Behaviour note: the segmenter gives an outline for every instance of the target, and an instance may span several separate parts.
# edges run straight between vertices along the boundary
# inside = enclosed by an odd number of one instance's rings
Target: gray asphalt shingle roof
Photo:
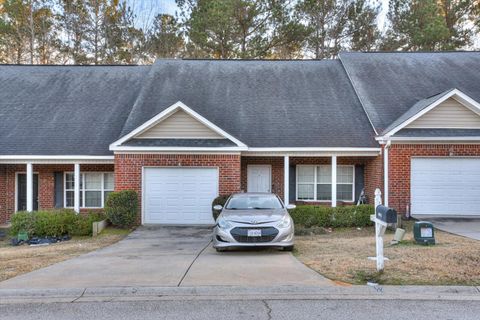
[[[176,102],[181,101],[201,115],[250,147],[378,147],[369,118],[379,133],[389,127],[423,108],[453,88],[457,88],[475,100],[480,101],[480,88],[478,82],[480,71],[480,52],[449,52],[445,53],[342,53],[339,60],[307,61],[286,61],[159,60],[152,66],[22,66],[0,65],[0,155],[111,155],[109,144],[130,132]],[[158,145],[170,145],[172,141],[150,141]]]
[[[480,101],[480,88],[479,84],[480,64],[480,52],[393,53],[341,53],[340,58],[370,119],[379,134],[384,133],[385,129],[419,101],[453,88],[457,88],[477,101]]]
[[[137,101],[123,129],[123,136],[179,100],[207,119],[250,147],[379,147],[374,140],[374,133],[339,60],[321,61],[302,61],[176,60],[158,60],[151,69]]]
[[[139,91],[149,67],[117,66],[90,67],[70,66],[20,66],[0,65],[0,155],[111,155],[109,144],[117,139]]]

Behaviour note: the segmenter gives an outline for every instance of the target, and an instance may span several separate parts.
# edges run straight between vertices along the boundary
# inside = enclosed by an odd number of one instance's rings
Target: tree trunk
[[[34,30],[33,11],[33,0],[31,0],[29,6],[29,11],[30,17],[29,15],[30,31],[30,64],[32,64],[33,66],[34,60],[34,39],[35,35]]]

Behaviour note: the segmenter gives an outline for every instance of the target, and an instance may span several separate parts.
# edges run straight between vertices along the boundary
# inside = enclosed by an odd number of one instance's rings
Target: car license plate
[[[261,231],[262,230],[256,229],[250,229],[252,230],[248,230],[247,236],[250,237],[260,237],[262,236]]]

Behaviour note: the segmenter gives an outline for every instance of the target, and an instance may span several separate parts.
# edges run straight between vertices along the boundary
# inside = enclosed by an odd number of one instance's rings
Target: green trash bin
[[[434,245],[435,243],[434,227],[432,223],[427,221],[419,221],[414,224],[414,228],[413,229],[415,241],[420,244],[427,245]]]
[[[17,235],[17,240],[20,241],[26,241],[30,238],[28,238],[28,233],[25,231],[20,231]]]

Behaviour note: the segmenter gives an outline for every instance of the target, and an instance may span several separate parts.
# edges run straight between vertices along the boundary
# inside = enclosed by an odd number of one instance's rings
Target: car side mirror
[[[287,210],[295,209],[296,207],[297,206],[293,204],[290,204],[286,205],[286,207]]]
[[[213,205],[213,209],[219,211],[223,209],[224,208],[220,205],[215,205],[214,207]]]

